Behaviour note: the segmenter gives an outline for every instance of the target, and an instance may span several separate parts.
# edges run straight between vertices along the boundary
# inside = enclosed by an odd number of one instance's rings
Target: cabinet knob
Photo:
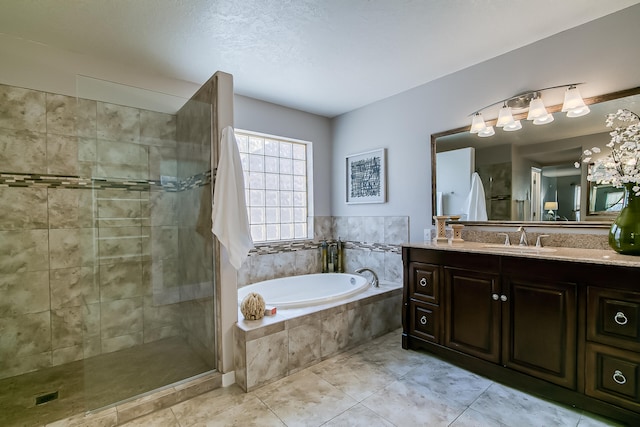
[[[426,325],[427,324],[427,320],[426,316],[423,315],[420,319],[420,323],[423,325]]]
[[[628,323],[628,319],[627,318],[623,312],[617,312],[615,316],[614,315],[614,320],[617,324],[622,325],[624,325]]]
[[[500,299],[500,296],[498,294],[494,293],[493,295],[492,293],[492,299],[496,301]]]
[[[504,302],[508,300],[506,299],[508,299],[506,295],[501,295],[500,298],[500,300]]]
[[[615,371],[612,378],[618,384],[622,385],[626,383],[626,378],[622,373],[620,370],[615,370]]]
[[[424,278],[421,278],[420,283],[419,281],[420,285],[420,286],[424,287],[427,286],[428,282],[426,278],[422,277]]]

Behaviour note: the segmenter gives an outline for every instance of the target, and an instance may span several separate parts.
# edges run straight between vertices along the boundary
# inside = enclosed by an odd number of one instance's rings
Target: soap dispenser
[[[336,270],[339,273],[344,273],[343,249],[343,241],[342,243],[340,236],[336,244],[337,248],[336,253],[337,251],[337,255]]]
[[[322,268],[321,269],[322,273],[327,273],[328,271],[328,245],[326,240],[321,241],[321,264]]]

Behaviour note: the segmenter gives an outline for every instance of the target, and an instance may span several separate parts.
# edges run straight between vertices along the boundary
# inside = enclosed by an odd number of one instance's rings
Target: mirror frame
[[[519,224],[525,223],[527,226],[538,227],[588,228],[609,228],[614,218],[602,221],[557,222],[533,221],[501,221],[497,220],[481,221],[457,221],[463,224],[476,226],[481,225],[493,226]],[[432,224],[435,225],[436,205],[436,139],[442,137],[459,133],[470,131],[470,126],[466,126],[431,134],[431,192],[432,214]],[[634,87],[634,88],[613,92],[584,99],[585,104],[590,105],[640,94],[640,87]],[[546,108],[549,113],[554,113],[562,110],[562,104],[557,104]],[[519,120],[526,119],[527,112],[514,115],[514,120]],[[497,118],[485,121],[488,126],[493,126],[497,122]]]

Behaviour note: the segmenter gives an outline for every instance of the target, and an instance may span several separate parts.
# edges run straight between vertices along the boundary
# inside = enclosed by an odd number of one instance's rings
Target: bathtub
[[[365,277],[356,274],[340,273],[324,273],[293,276],[268,280],[245,286],[238,290],[238,305],[249,292],[256,292],[263,297],[267,306],[273,306],[279,309],[297,308],[318,305],[343,299],[353,296],[367,289],[371,283]]]

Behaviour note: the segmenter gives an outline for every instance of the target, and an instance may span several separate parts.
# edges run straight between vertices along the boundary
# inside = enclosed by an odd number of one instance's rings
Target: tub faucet
[[[524,226],[520,226],[517,231],[521,233],[519,243],[520,246],[528,246],[528,242],[526,232]]]
[[[372,274],[373,278],[371,284],[375,287],[379,287],[379,280],[377,275],[372,269],[365,267],[357,269],[354,271],[359,274],[365,271],[369,271]]]

